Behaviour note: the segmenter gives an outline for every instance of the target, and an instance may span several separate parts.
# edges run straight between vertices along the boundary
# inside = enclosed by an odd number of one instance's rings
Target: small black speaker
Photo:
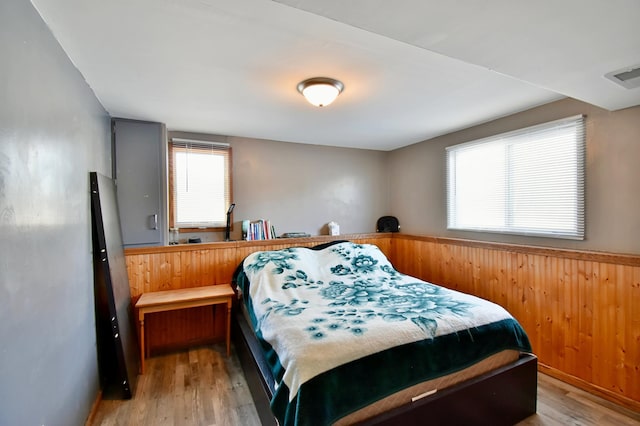
[[[378,219],[376,226],[376,232],[399,232],[400,226],[397,218],[392,216],[383,216]]]

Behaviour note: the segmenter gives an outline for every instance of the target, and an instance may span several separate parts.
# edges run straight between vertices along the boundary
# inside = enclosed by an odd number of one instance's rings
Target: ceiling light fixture
[[[331,104],[344,89],[343,83],[335,79],[323,77],[314,77],[300,82],[297,86],[297,90],[306,98],[308,102],[315,106],[322,107]]]

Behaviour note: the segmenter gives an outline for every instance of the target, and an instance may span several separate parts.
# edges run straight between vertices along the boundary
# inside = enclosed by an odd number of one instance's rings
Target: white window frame
[[[453,146],[446,147],[447,187],[447,229],[488,232],[580,240],[584,239],[585,147],[585,116],[579,115]]]

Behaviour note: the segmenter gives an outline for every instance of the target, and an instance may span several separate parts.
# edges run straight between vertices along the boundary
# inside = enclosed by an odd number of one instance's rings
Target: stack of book
[[[271,224],[269,220],[264,220],[260,219],[254,221],[244,220],[242,224],[243,239],[248,240],[261,240],[276,239],[275,227]]]

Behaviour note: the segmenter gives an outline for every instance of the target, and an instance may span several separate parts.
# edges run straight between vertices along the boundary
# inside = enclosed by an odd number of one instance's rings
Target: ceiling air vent
[[[605,77],[614,82],[628,89],[640,87],[640,64],[635,66],[626,68],[608,73]]]

